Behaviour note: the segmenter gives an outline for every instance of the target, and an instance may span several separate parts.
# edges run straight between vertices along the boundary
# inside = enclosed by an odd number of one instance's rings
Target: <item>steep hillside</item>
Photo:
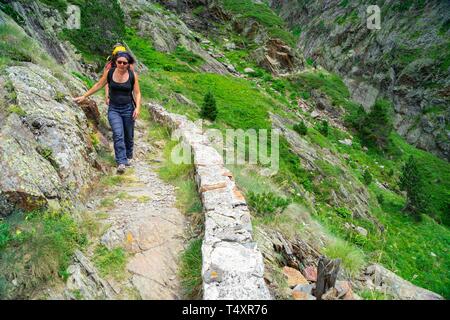
[[[270,0],[270,4],[299,36],[297,47],[309,59],[329,70],[337,73],[343,78],[351,93],[352,99],[363,105],[366,110],[371,109],[378,97],[386,97],[393,103],[396,115],[394,123],[398,133],[410,143],[422,149],[427,150],[449,161],[450,157],[450,100],[449,96],[450,38],[450,3],[446,1],[345,1],[341,0],[329,1],[325,5],[318,1],[304,1]],[[381,21],[380,30],[370,30],[365,26],[369,15],[365,12],[368,5],[379,5]]]
[[[353,78],[350,61],[322,57],[312,61],[314,49],[330,46],[321,28],[303,29],[292,23],[300,18],[306,24],[314,21],[322,2],[296,3],[299,7],[288,7],[287,2],[271,1],[272,9],[264,2],[247,0],[193,1],[81,1],[8,1],[2,0],[0,10],[0,47],[5,54],[0,60],[1,97],[0,101],[1,147],[0,163],[7,171],[0,181],[0,209],[4,217],[0,222],[0,294],[9,297],[29,297],[27,290],[16,292],[18,288],[36,288],[52,279],[69,288],[68,266],[77,249],[100,260],[100,271],[115,259],[125,266],[125,250],[135,254],[134,237],[125,236],[125,246],[92,249],[89,245],[102,238],[117,241],[113,232],[93,236],[92,228],[82,227],[70,205],[83,202],[83,195],[101,174],[103,184],[132,189],[132,182],[106,175],[111,157],[108,147],[109,129],[106,121],[102,92],[95,96],[101,112],[88,121],[93,111],[75,104],[70,100],[97,81],[112,44],[121,39],[137,58],[140,82],[144,103],[160,104],[170,111],[198,121],[208,92],[216,99],[217,119],[203,122],[203,129],[263,129],[280,131],[279,170],[273,174],[263,164],[227,165],[251,210],[255,240],[264,255],[266,271],[264,277],[274,298],[285,299],[296,298],[282,273],[288,265],[307,275],[310,283],[320,255],[342,259],[342,269],[338,277],[341,285],[352,285],[354,298],[375,299],[435,299],[439,296],[418,286],[449,298],[450,188],[450,166],[447,161],[409,144],[389,126],[391,98],[396,109],[405,113],[393,121],[398,128],[423,110],[409,111],[409,103],[396,96],[395,83],[379,87],[369,78]],[[143,122],[146,131],[140,131],[139,144],[152,146],[142,149],[139,179],[149,179],[170,194],[170,199],[192,222],[193,230],[181,259],[181,283],[188,298],[200,298],[203,278],[201,273],[202,211],[190,166],[177,166],[168,160],[175,142],[169,142],[167,132],[151,122]],[[58,263],[36,275],[40,282],[25,276],[36,255],[27,255],[35,243],[32,230],[35,222],[48,232],[53,226],[66,237],[55,245]],[[404,209],[411,197],[401,187],[404,165],[412,155],[416,161],[422,198],[427,204],[414,214]],[[124,194],[114,196],[115,188],[98,201],[101,215],[114,213],[120,226],[122,209],[146,211],[146,199],[139,206]],[[447,74],[437,71],[428,92],[438,104],[427,116],[440,117],[447,98],[438,96],[444,88]],[[83,16],[81,30],[67,30],[64,26],[65,8],[72,3],[79,5]],[[418,133],[427,148],[443,155],[444,149],[428,144],[441,129],[428,132],[418,125]],[[357,43],[349,38],[354,27],[343,18],[336,22],[338,26],[348,26],[338,43]],[[177,186],[173,190],[150,174],[147,178],[142,170],[151,170],[156,161],[161,179]],[[64,220],[51,214],[29,214],[40,208],[47,211],[56,207],[66,213]],[[420,78],[413,76],[417,83],[402,84],[402,92],[410,93],[423,87]],[[359,88],[377,87],[370,104],[364,90],[354,90],[356,82]],[[373,104],[387,122],[382,124],[367,106]],[[349,1],[337,3],[343,16],[352,7]],[[24,243],[21,259],[12,260],[12,252]],[[126,288],[124,278],[110,281],[114,288]],[[7,270],[12,263],[22,270],[16,276]],[[372,62],[361,56],[359,69]],[[158,148],[165,148],[161,157],[151,153]],[[306,18],[297,8],[312,10]],[[150,270],[148,265],[134,264],[137,269]],[[314,29],[321,33],[312,41]],[[50,239],[58,239],[59,234],[52,233]],[[440,37],[433,45],[443,44]],[[151,117],[144,112],[143,121]]]

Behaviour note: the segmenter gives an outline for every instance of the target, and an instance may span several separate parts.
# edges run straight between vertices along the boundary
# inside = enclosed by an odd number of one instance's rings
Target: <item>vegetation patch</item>
[[[83,248],[87,243],[87,237],[68,213],[61,211],[40,211],[25,212],[17,212],[5,219],[0,221],[0,298],[5,299],[25,299],[33,290],[38,289],[50,281],[56,280],[63,275],[69,264],[75,249]]]
[[[94,251],[93,261],[96,267],[100,271],[101,276],[106,277],[111,277],[117,280],[121,280],[125,279],[126,273],[126,268],[127,256],[125,252],[122,248],[115,248],[111,250],[106,247],[100,244]]]
[[[195,239],[190,242],[186,250],[182,253],[181,257],[181,261],[178,275],[179,274],[184,297],[188,299],[201,299],[202,285],[202,276],[201,272],[202,268],[202,255],[201,251],[202,241],[201,239]]]

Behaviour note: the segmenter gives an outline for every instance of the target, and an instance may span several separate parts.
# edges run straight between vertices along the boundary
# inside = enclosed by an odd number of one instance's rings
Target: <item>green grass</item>
[[[100,183],[103,185],[108,186],[110,187],[119,185],[126,181],[126,179],[124,176],[118,175],[109,175],[101,178]]]
[[[125,252],[122,248],[115,248],[111,250],[104,246],[100,244],[95,250],[94,254],[93,261],[96,267],[100,271],[101,276],[106,277],[111,277],[117,280],[123,280],[126,274],[126,270],[127,256]]]
[[[429,208],[428,214],[445,224],[445,225],[450,226],[450,213],[449,208],[450,200],[450,164],[447,162],[427,152],[418,149],[408,144],[398,134],[394,133],[390,136],[394,146],[400,150],[401,154],[396,164],[399,170],[404,161],[412,155],[416,158],[422,174],[425,185],[425,192],[427,196]]]
[[[367,289],[362,291],[357,292],[357,294],[365,300],[391,300],[394,298],[389,295],[389,294],[375,290],[371,290]]]
[[[27,114],[20,106],[16,105],[10,105],[8,108],[8,110],[10,113],[14,113],[22,117],[26,116]]]
[[[386,227],[385,234],[378,239],[374,239],[367,243],[367,247],[378,255],[376,258],[388,268],[414,284],[427,288],[440,294],[448,299],[450,295],[450,267],[449,249],[450,245],[450,232],[448,228],[440,225],[425,215],[420,223],[400,211],[404,206],[404,199],[392,193],[377,191],[384,194],[384,202],[381,210],[373,210],[373,212]],[[383,251],[378,251],[381,247]]]
[[[103,67],[105,57],[110,54],[112,46],[117,42],[121,40],[125,37],[125,29],[124,14],[118,2],[114,1],[99,0],[97,1],[77,1],[81,11],[81,27],[78,29],[64,29],[60,36],[64,39],[70,41],[82,54],[84,59],[90,62],[95,62],[99,67]],[[61,3],[65,0],[59,0],[55,3]]]
[[[133,52],[140,60],[143,63],[151,70],[181,71],[192,72],[192,68],[186,65],[190,63],[194,66],[198,66],[202,63],[202,59],[184,48],[180,47],[177,48],[174,54],[168,54],[155,50],[149,41],[149,40],[138,36],[134,29],[126,28],[126,42],[129,47],[132,48]]]
[[[86,76],[74,71],[74,72],[71,73],[78,78],[83,81],[83,82],[86,86],[88,89],[92,88],[95,83],[95,81],[91,79]]]
[[[268,128],[269,124],[267,111],[271,108],[271,103],[270,99],[263,95],[251,85],[249,81],[221,75],[206,73],[192,73],[180,72],[171,74],[172,81],[171,85],[171,89],[188,97],[198,105],[202,104],[205,94],[210,90],[214,96],[217,104],[218,112],[216,123],[220,123],[224,126],[230,126],[234,128],[248,129],[251,128]]]
[[[341,259],[341,264],[350,275],[354,276],[358,275],[366,263],[365,260],[364,254],[361,250],[354,246],[344,241],[340,240],[336,240],[336,241],[330,244],[323,249],[323,252],[330,258],[337,259],[337,258]]]
[[[200,239],[195,239],[190,242],[186,250],[182,253],[181,257],[181,261],[179,269],[179,274],[184,297],[188,299],[201,299],[201,295],[202,277],[201,273],[202,265],[202,256],[201,252],[202,240]]]
[[[20,299],[27,298],[32,291],[44,285],[50,281],[54,281],[63,275],[70,262],[75,249],[84,247],[87,243],[86,235],[82,233],[77,223],[66,212],[40,211],[27,212],[29,213],[17,212],[5,219],[0,221],[0,298],[5,299]],[[11,285],[14,278],[17,282],[17,286]]]
[[[30,62],[48,67],[54,62],[52,61],[35,40],[26,35],[23,30],[12,24],[7,23],[0,25],[0,49],[2,53],[0,62],[0,66],[4,66],[16,63],[21,61]]]
[[[161,179],[174,185],[177,187],[176,193],[177,197],[177,207],[181,209],[186,214],[200,213],[202,210],[202,206],[194,179],[193,177],[194,169],[192,164],[177,164],[171,161],[171,154],[173,149],[180,142],[176,141],[168,141],[164,148],[163,155],[164,161],[162,165],[158,170],[159,175]]]

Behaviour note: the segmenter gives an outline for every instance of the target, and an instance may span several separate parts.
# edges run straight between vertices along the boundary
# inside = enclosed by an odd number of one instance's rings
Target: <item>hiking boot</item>
[[[126,162],[125,166],[130,167],[133,165],[133,159],[127,159],[127,164]]]
[[[125,164],[119,164],[119,166],[117,168],[117,172],[118,174],[122,174],[124,173],[126,168]]]

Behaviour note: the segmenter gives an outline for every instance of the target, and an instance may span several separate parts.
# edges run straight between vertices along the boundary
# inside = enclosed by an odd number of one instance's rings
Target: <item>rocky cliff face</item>
[[[352,98],[363,105],[368,111],[378,97],[386,96],[392,101],[395,111],[395,125],[398,132],[411,144],[450,160],[450,72],[449,39],[450,3],[446,1],[389,1],[377,2],[381,11],[381,30],[369,30],[366,24],[367,18],[366,7],[374,3],[367,1],[360,2],[335,0],[323,1],[305,1],[271,0],[270,4],[288,23],[295,30],[300,31],[298,49],[308,58],[329,70],[333,70],[343,77],[352,94]]]
[[[50,205],[58,206],[75,199],[86,192],[93,178],[98,172],[99,165],[96,160],[96,152],[91,142],[90,134],[92,133],[87,116],[82,108],[71,101],[71,97],[78,95],[86,90],[82,82],[64,71],[55,59],[48,58],[45,65],[38,65],[37,61],[21,62],[4,68],[0,75],[0,151],[0,164],[2,168],[0,183],[0,216],[8,215],[15,209],[29,210]],[[24,31],[12,19],[0,12],[0,25],[9,26],[15,35],[9,41],[15,41],[18,36],[34,45],[29,48],[35,56],[46,56],[45,52],[39,44],[25,35]],[[63,55],[59,56],[52,46],[51,52],[63,59]]]

